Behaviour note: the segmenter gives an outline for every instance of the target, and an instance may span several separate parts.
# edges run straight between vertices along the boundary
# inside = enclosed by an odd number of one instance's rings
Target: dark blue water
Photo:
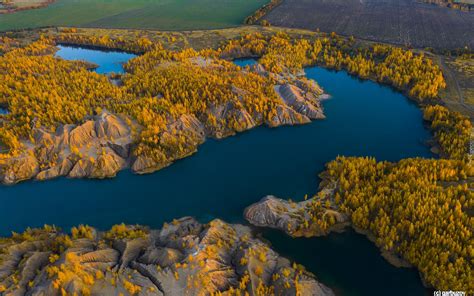
[[[417,270],[413,268],[396,268],[385,260],[380,254],[378,248],[363,235],[355,233],[351,228],[342,234],[332,233],[325,237],[317,238],[290,238],[280,231],[264,229],[263,237],[271,242],[272,248],[276,250],[282,255],[304,265],[306,269],[314,273],[319,281],[332,288],[337,295],[349,295],[353,296],[378,295],[388,296],[433,295],[433,293],[424,288]]]
[[[3,115],[8,114],[8,110],[0,107],[0,115]]]
[[[58,45],[59,50],[56,52],[56,56],[60,57],[66,60],[82,60],[86,61],[91,62],[100,66],[94,70],[99,74],[116,73],[124,73],[124,70],[122,64],[126,62],[130,59],[136,57],[136,55],[128,53],[116,51],[103,51],[91,49],[70,46]]]
[[[269,193],[285,198],[302,199],[304,195],[316,193],[318,182],[317,174],[324,169],[324,164],[339,155],[373,156],[380,160],[397,160],[412,156],[433,157],[424,143],[431,135],[423,126],[420,110],[399,93],[369,81],[361,81],[341,72],[334,72],[315,67],[306,69],[308,77],[316,79],[333,97],[324,103],[327,119],[300,126],[274,128],[261,127],[220,141],[208,140],[194,156],[179,161],[167,168],[153,174],[138,176],[126,171],[120,173],[116,178],[108,180],[72,180],[63,178],[45,182],[27,182],[9,187],[0,187],[0,235],[7,235],[11,230],[20,231],[29,226],[35,227],[48,223],[67,228],[82,223],[105,229],[119,222],[144,224],[160,228],[163,222],[182,216],[194,216],[204,222],[214,218],[243,223],[242,214],[244,208]],[[333,234],[325,238],[291,239],[279,232],[264,231],[264,236],[270,239],[276,250],[283,255],[297,260],[318,276],[322,281],[343,295],[421,295],[425,291],[415,270],[395,268],[384,261],[373,244],[355,233]]]

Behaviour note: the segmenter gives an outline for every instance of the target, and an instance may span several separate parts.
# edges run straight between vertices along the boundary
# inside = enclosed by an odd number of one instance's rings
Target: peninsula
[[[160,42],[153,42],[145,37],[128,40],[120,37],[112,38],[106,35],[98,38],[84,30],[66,29],[49,37],[42,36],[37,41],[22,47],[12,46],[0,59],[0,102],[9,112],[1,116],[0,145],[4,146],[0,155],[0,180],[7,185],[34,178],[43,180],[61,176],[99,178],[114,177],[119,170],[130,168],[137,173],[149,173],[170,165],[173,161],[193,154],[206,138],[223,138],[262,125],[273,127],[307,123],[314,119],[324,118],[320,101],[326,97],[317,83],[304,77],[303,67],[318,64],[337,69],[346,69],[354,75],[392,85],[420,102],[434,99],[445,84],[442,74],[437,65],[423,55],[384,45],[356,46],[355,41],[332,34],[321,39],[292,38],[283,32],[267,35],[256,33],[229,40],[217,48],[169,50]],[[113,84],[108,77],[87,70],[91,66],[82,62],[66,61],[54,57],[55,43],[62,43],[120,49],[144,53],[125,64],[126,75],[113,76],[120,79],[120,85]],[[259,57],[259,65],[241,68],[230,61],[242,57]]]

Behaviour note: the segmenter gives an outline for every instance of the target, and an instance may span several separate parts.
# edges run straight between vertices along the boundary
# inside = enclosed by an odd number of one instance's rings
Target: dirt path
[[[459,100],[464,106],[464,100],[461,89],[457,80],[451,69],[446,65],[445,58],[441,56],[440,61],[442,66],[442,70],[446,75],[450,76],[451,80],[452,80],[455,82],[456,90],[458,94],[459,98]]]
[[[463,93],[455,74],[452,70],[446,63],[446,58],[442,56],[439,56],[439,62],[442,71],[445,76],[447,82],[455,91],[457,95],[458,99],[458,100],[453,99],[455,98],[443,98],[443,100],[447,103],[455,104],[459,105],[470,112],[474,112],[474,107],[466,103],[465,104]]]

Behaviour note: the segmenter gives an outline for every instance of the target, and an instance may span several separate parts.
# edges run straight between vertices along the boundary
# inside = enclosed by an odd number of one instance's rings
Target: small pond
[[[81,60],[93,63],[99,66],[95,70],[98,74],[119,73],[124,73],[123,64],[132,58],[137,56],[134,54],[118,51],[104,51],[74,46],[58,45],[59,50],[56,52],[56,56],[60,57],[66,60]]]

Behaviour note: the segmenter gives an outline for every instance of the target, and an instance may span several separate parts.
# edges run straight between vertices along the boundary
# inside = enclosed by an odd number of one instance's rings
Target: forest
[[[259,33],[247,34],[238,39],[229,40],[216,51],[212,50],[202,50],[203,55],[219,56],[226,59],[231,59],[239,57],[259,57],[259,62],[269,71],[275,73],[290,72],[295,73],[302,70],[304,66],[318,65],[337,70],[346,70],[350,73],[364,79],[371,79],[381,83],[390,85],[404,92],[411,97],[418,100],[423,100],[436,98],[439,90],[446,86],[441,70],[430,58],[412,51],[398,47],[380,44],[361,46],[352,37],[346,38],[333,33],[314,40],[302,38],[292,38],[284,32],[278,32],[267,36]],[[73,29],[63,29],[63,33],[57,37],[57,42],[88,45],[112,49],[116,48],[137,53],[142,53],[153,49],[153,43],[144,37],[133,42],[124,40],[120,38],[112,39],[107,36],[97,37],[79,34]]]
[[[25,47],[15,47],[14,40],[6,40],[4,49],[6,53],[0,57],[0,104],[6,106],[9,113],[3,116],[0,128],[0,139],[9,149],[9,153],[0,155],[3,159],[20,154],[23,150],[26,142],[34,142],[33,131],[40,127],[52,130],[62,124],[80,123],[83,119],[105,109],[123,116],[128,121],[137,123],[140,127],[135,132],[137,144],[134,155],[145,155],[159,162],[164,162],[194,150],[197,139],[181,131],[169,131],[163,136],[166,126],[184,114],[194,114],[214,136],[224,135],[247,129],[249,123],[244,114],[251,114],[253,122],[270,124],[282,102],[273,89],[273,85],[289,81],[306,66],[316,64],[335,69],[346,69],[355,75],[388,84],[407,93],[413,98],[419,100],[436,100],[438,90],[444,87],[445,83],[440,69],[423,55],[399,48],[381,45],[374,45],[367,48],[355,47],[353,38],[343,38],[334,34],[313,41],[305,39],[292,39],[284,33],[278,33],[268,36],[257,34],[244,35],[241,39],[231,40],[218,49],[170,51],[144,37],[133,42],[103,36],[99,38],[76,34],[75,28],[66,29],[55,39],[45,36]],[[83,63],[66,61],[53,57],[56,42],[65,42],[145,53],[130,61],[124,68],[129,72],[122,76],[123,86],[118,87],[109,82],[108,77],[88,71]],[[253,71],[244,71],[227,60],[242,56],[259,56],[259,63],[272,75],[261,75]],[[211,109],[226,102],[241,113],[230,112],[225,118],[216,118]]]
[[[458,9],[463,11],[467,11],[474,10],[474,4],[470,3],[467,1],[441,0],[423,0],[423,2],[427,3],[441,6],[446,7],[453,9]]]
[[[473,255],[472,213],[474,209],[474,196],[470,179],[474,176],[474,169],[470,164],[457,160],[440,160],[415,158],[402,160],[398,163],[380,162],[368,157],[340,157],[327,164],[326,171],[321,175],[323,179],[323,189],[337,185],[332,195],[317,195],[305,207],[300,226],[307,229],[313,222],[323,229],[327,229],[336,223],[333,217],[324,213],[326,208],[349,216],[353,227],[373,238],[376,245],[393,256],[399,256],[418,269],[424,281],[431,287],[444,290],[461,290],[471,294],[474,290],[474,275],[472,271]]]
[[[277,73],[288,71],[296,73],[306,66],[317,65],[336,70],[345,70],[354,75],[364,79],[371,79],[380,83],[388,84],[399,90],[404,92],[412,98],[421,101],[435,99],[438,95],[439,90],[446,86],[445,80],[439,67],[430,59],[422,54],[417,54],[412,51],[388,45],[376,44],[365,46],[357,46],[354,38],[345,38],[333,33],[313,41],[305,39],[292,39],[287,34],[279,32],[269,37],[258,34],[245,35],[239,40],[232,40],[222,48],[224,55],[231,55],[237,53],[251,55],[260,57],[259,61],[267,70]]]
[[[440,153],[442,157],[450,159],[458,159],[466,161],[470,161],[469,148],[471,137],[472,125],[469,119],[456,112],[450,111],[445,107],[438,105],[429,105],[424,110],[424,119],[430,122],[430,128],[433,130],[435,139],[441,149]]]

